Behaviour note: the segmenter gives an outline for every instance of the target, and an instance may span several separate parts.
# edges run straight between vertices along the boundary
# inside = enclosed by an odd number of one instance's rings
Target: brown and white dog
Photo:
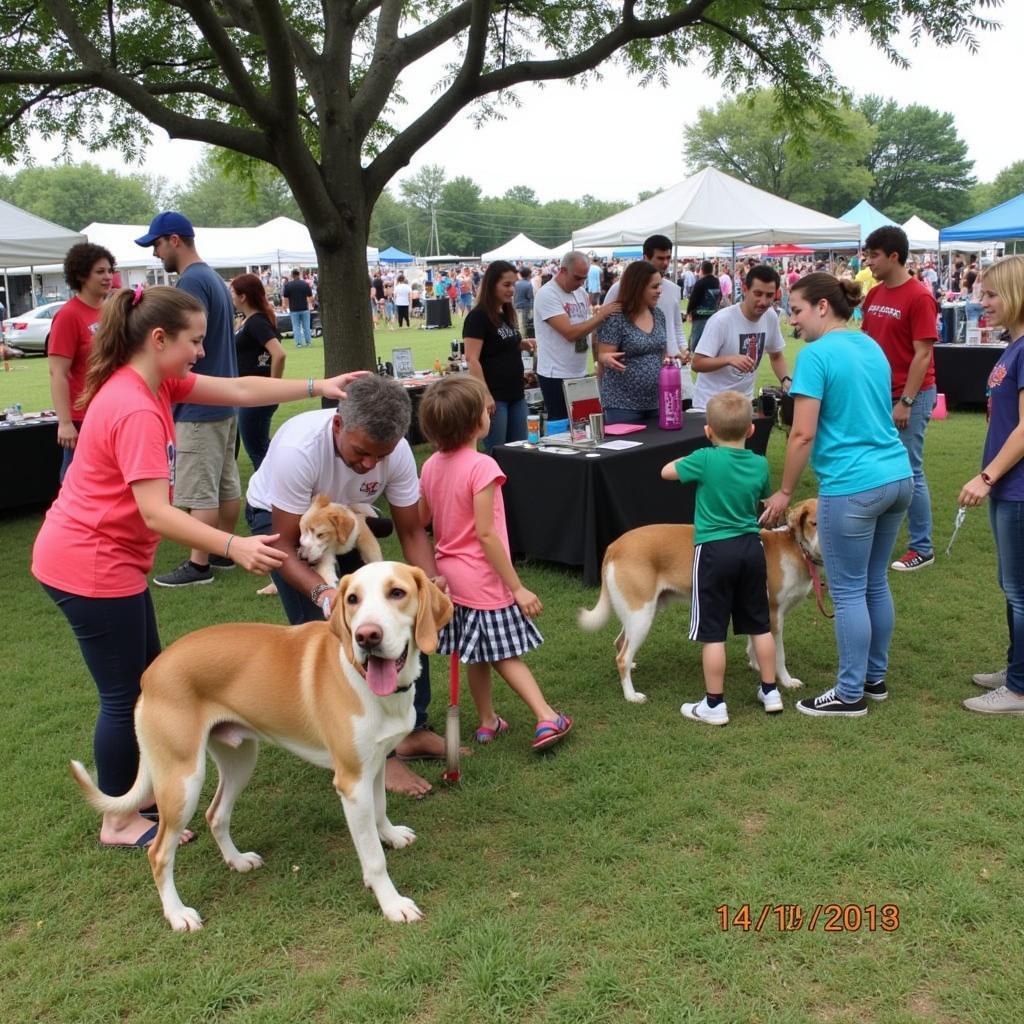
[[[180,836],[194,813],[204,781],[207,752],[217,766],[220,781],[205,818],[226,862],[234,870],[249,871],[263,864],[257,853],[240,853],[229,832],[233,804],[253,773],[260,739],[281,746],[314,765],[331,769],[367,887],[372,889],[387,919],[413,922],[423,916],[413,901],[399,894],[388,875],[382,843],[401,849],[414,841],[414,831],[388,821],[384,781],[385,758],[414,727],[413,687],[420,671],[419,653],[436,650],[438,630],[451,619],[452,603],[419,569],[395,562],[375,562],[343,578],[332,619],[293,627],[258,624],[225,624],[186,635],[163,652],[145,672],[134,716],[141,764],[132,790],[117,798],[101,793],[80,763],[72,761],[72,774],[93,807],[104,813],[126,813],[156,801],[160,813],[158,833],[147,851],[165,915],[175,931],[195,931],[203,925],[199,912],[181,903],[172,873]]]
[[[328,495],[320,493],[300,519],[299,557],[308,563],[326,583],[334,587],[338,581],[335,557],[357,549],[364,563],[378,562],[383,559],[380,545],[366,523],[367,516],[377,516],[376,509],[369,505],[358,505],[351,507],[331,502]]]
[[[657,611],[672,599],[691,598],[694,549],[692,525],[665,524],[641,527],[627,532],[607,547],[602,566],[602,589],[597,605],[591,610],[581,609],[577,620],[582,630],[593,631],[604,625],[613,609],[623,626],[615,642],[617,665],[625,699],[638,704],[647,700],[645,695],[636,691],[630,678],[635,656],[648,634]],[[810,593],[814,584],[812,573],[821,562],[817,531],[817,499],[809,499],[796,504],[787,514],[787,524],[779,529],[761,531],[766,560],[772,635],[776,644],[776,670],[778,682],[784,687],[799,687],[802,681],[791,676],[786,666],[783,639],[784,616]],[[748,657],[753,668],[758,667],[748,638]]]

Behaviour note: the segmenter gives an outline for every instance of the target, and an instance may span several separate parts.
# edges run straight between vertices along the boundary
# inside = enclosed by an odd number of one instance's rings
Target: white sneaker
[[[989,714],[1001,714],[1024,715],[1024,697],[1010,690],[1005,686],[1001,686],[982,695],[962,701],[962,706],[971,711]]]
[[[987,673],[977,673],[972,676],[972,681],[977,685],[986,689],[993,690],[1005,685],[1007,678],[1007,669],[1004,668],[998,671]]]
[[[697,703],[685,703],[681,705],[680,712],[685,717],[705,724],[721,726],[728,724],[729,720],[726,703],[723,701],[713,708],[708,707],[706,696]]]
[[[782,712],[784,708],[783,700],[780,692],[777,687],[771,691],[765,693],[761,686],[757,686],[757,699],[763,706],[766,712],[771,714]]]

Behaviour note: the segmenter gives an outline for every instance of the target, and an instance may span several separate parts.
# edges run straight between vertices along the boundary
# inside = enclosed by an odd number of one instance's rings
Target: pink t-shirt
[[[173,497],[175,454],[175,430],[170,405],[186,400],[195,385],[195,375],[164,381],[155,396],[137,372],[126,365],[115,371],[93,398],[76,446],[75,456],[56,500],[49,510],[33,547],[32,574],[42,583],[84,597],[125,597],[140,593],[147,588],[146,574],[150,571],[160,536],[145,525],[130,485],[141,480],[168,479],[169,497]]]
[[[76,403],[83,390],[92,341],[100,319],[101,310],[90,306],[74,295],[57,313],[52,323],[47,350],[49,355],[65,357],[71,360],[70,371],[68,380],[72,418],[75,423],[83,421],[85,410],[76,408]]]
[[[468,448],[463,448],[453,452],[437,452],[428,459],[421,469],[420,488],[432,511],[437,568],[447,579],[452,600],[458,605],[481,610],[504,608],[514,603],[512,594],[488,561],[476,533],[473,507],[475,495],[491,484],[495,484],[493,516],[495,529],[508,553],[509,547],[501,487],[506,478],[493,458]]]

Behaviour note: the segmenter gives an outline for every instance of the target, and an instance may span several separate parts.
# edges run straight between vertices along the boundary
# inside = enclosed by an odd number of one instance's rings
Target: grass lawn
[[[66,623],[27,572],[40,510],[3,518],[1,665],[2,802],[0,1020],[62,1022],[306,1022],[457,1024],[464,1022],[716,1022],[1001,1023],[1018,1019],[1024,982],[1024,896],[1015,871],[1024,801],[1017,770],[1024,722],[968,714],[958,701],[977,692],[969,675],[1003,664],[1006,628],[986,513],[972,510],[949,559],[945,554],[959,488],[977,469],[985,426],[979,412],[955,413],[930,427],[926,449],[940,555],[931,569],[892,576],[898,619],[889,678],[893,697],[856,721],[814,720],[788,710],[770,719],[759,709],[740,641],[730,641],[727,687],[732,723],[725,729],[702,728],[681,718],[677,706],[702,694],[699,647],[686,641],[686,609],[674,605],[657,620],[634,676],[650,703],[636,707],[623,702],[613,661],[613,625],[595,636],[576,629],[575,609],[597,599],[574,572],[534,562],[520,566],[525,583],[543,599],[545,645],[528,659],[550,700],[578,719],[572,737],[547,757],[530,752],[531,723],[525,707],[507,692],[497,703],[512,733],[466,761],[461,786],[420,802],[393,797],[390,817],[417,829],[416,845],[388,856],[392,878],[427,914],[418,926],[389,924],[365,889],[329,774],[268,748],[234,816],[239,847],[260,851],[267,866],[246,876],[228,872],[199,817],[199,840],[178,855],[178,890],[207,920],[198,935],[174,935],[163,920],[145,855],[97,848],[98,821],[65,770],[72,756],[90,763],[96,695]],[[164,644],[204,625],[234,620],[284,621],[276,601],[255,596],[259,581],[237,569],[198,591],[153,590]],[[832,627],[808,601],[786,623],[789,666],[812,694],[830,685],[837,662]],[[0,406],[20,401],[26,410],[49,405],[43,359],[25,359],[0,380]],[[378,333],[378,351],[411,344],[422,369],[446,351],[452,331]],[[322,372],[319,340],[311,351],[288,349],[288,376]],[[446,665],[434,658],[434,723],[443,728]],[[846,906],[845,930],[824,930],[834,911],[808,926],[816,906]],[[768,449],[777,481],[786,436],[776,432]],[[163,544],[156,570],[175,566],[182,550]],[[474,726],[469,697],[462,706],[465,732]],[[809,471],[795,500],[815,493]],[[730,922],[747,905],[752,926]],[[440,764],[422,770],[438,783]]]

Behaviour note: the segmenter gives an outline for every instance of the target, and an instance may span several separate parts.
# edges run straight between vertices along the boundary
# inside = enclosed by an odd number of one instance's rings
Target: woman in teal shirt
[[[767,502],[763,522],[774,523],[782,517],[809,458],[819,482],[818,533],[834,607],[839,664],[835,686],[819,696],[798,701],[797,710],[812,716],[856,717],[867,713],[866,696],[879,701],[888,696],[885,678],[895,613],[888,583],[888,568],[899,527],[912,495],[912,469],[893,422],[889,363],[879,346],[863,332],[848,329],[847,322],[860,301],[860,284],[824,273],[812,273],[792,285],[790,322],[811,345],[799,355],[790,392],[795,398],[794,420],[788,443],[781,487]]]

